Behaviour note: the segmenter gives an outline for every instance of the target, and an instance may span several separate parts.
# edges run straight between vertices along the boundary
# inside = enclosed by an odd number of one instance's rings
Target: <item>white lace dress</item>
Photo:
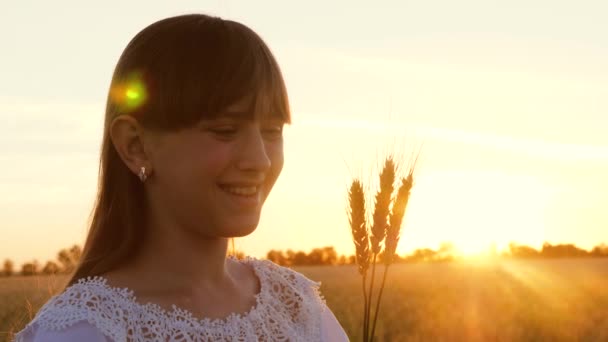
[[[153,303],[142,304],[137,302],[133,292],[126,288],[110,287],[104,277],[90,277],[79,281],[48,301],[39,311],[35,317],[16,337],[16,342],[54,342],[89,341],[93,342],[194,341],[348,341],[348,337],[319,292],[320,282],[315,282],[288,268],[279,266],[269,261],[248,257],[240,262],[251,265],[261,284],[260,292],[256,296],[256,303],[247,313],[231,315],[223,319],[198,319],[189,312],[174,305],[172,310],[168,311]]]

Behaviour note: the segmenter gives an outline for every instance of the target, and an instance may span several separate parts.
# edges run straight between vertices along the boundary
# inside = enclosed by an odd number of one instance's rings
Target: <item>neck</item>
[[[146,238],[139,253],[126,267],[132,275],[138,282],[151,291],[157,291],[180,293],[189,293],[196,289],[214,291],[221,289],[233,288],[235,283],[230,260],[226,259],[228,244],[228,239],[219,237],[207,238],[171,223],[155,218],[146,222],[158,222],[148,227]]]

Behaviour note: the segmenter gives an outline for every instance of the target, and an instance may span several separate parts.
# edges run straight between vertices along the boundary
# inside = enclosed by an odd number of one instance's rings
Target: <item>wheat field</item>
[[[398,264],[390,267],[376,332],[377,341],[608,341],[608,259],[578,259],[444,263],[434,264]],[[340,266],[301,267],[295,268],[312,279],[322,282],[321,290],[328,304],[353,341],[361,341],[362,299],[360,278],[354,265]],[[66,277],[35,277],[0,278],[0,341],[8,341],[11,332],[20,330],[55,289],[60,288]]]

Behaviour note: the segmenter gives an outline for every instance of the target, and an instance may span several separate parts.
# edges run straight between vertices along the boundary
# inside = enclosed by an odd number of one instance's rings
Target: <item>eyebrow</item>
[[[237,120],[249,120],[253,119],[253,116],[251,112],[247,111],[242,111],[234,110],[232,111],[224,111],[220,113],[217,117],[218,119],[225,118]],[[264,119],[277,120],[283,120],[283,118],[280,114],[276,113],[270,115],[266,115]]]
[[[251,114],[245,111],[221,111],[223,112],[218,112],[217,114],[207,117],[203,117],[201,120],[205,122],[212,122],[218,120],[226,119],[230,119],[239,121],[250,120],[251,118]]]

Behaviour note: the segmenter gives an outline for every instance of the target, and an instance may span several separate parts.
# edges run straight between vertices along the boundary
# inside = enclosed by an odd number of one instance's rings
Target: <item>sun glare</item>
[[[496,245],[491,242],[480,240],[472,239],[467,240],[457,241],[453,242],[455,249],[456,253],[465,257],[480,256],[486,256],[491,255],[492,251],[496,251],[495,246]]]
[[[400,250],[438,246],[438,242],[448,242],[453,245],[454,253],[462,256],[487,255],[502,251],[511,242],[536,245],[545,238],[546,214],[553,195],[550,188],[535,178],[526,176],[475,171],[447,172],[421,177],[412,191],[412,197],[406,216],[406,220],[402,228],[402,240]]]

